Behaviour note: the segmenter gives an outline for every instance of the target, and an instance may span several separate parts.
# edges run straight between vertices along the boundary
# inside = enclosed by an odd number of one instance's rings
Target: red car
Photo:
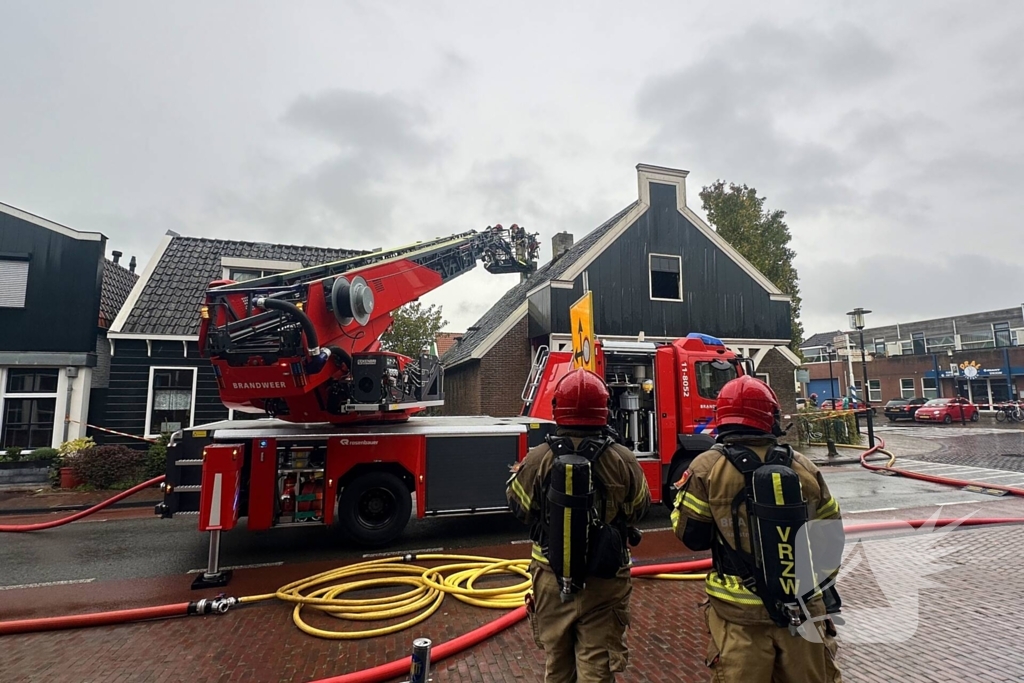
[[[949,424],[955,421],[968,420],[973,422],[978,421],[980,415],[978,407],[965,398],[959,397],[955,398],[943,398],[930,400],[918,409],[914,416],[916,422],[941,422]]]

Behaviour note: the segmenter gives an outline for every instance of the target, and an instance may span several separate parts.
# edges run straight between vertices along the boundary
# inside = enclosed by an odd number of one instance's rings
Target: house
[[[521,408],[521,392],[539,348],[570,349],[569,307],[587,291],[593,292],[595,334],[599,339],[628,340],[669,341],[695,331],[720,337],[732,349],[753,359],[758,375],[773,385],[787,411],[795,408],[795,369],[801,361],[790,349],[790,298],[775,286],[687,206],[685,183],[688,171],[638,165],[639,198],[575,243],[568,232],[554,235],[551,261],[506,293],[441,360],[445,367],[446,413],[461,414],[516,415]]]
[[[361,252],[350,250],[189,237],[170,231],[164,236],[114,321],[108,336],[111,350],[109,391],[101,414],[94,415],[95,424],[132,435],[150,437],[189,426],[235,417],[220,401],[214,374],[208,361],[199,356],[198,339],[200,307],[210,282],[224,278],[241,281],[343,259]],[[111,435],[97,437],[105,442],[132,443],[132,439]]]
[[[1024,306],[1015,307],[863,329],[868,380],[868,401],[879,404],[891,399],[920,397],[929,398],[964,396],[986,409],[993,405],[1024,396]],[[810,377],[806,392],[818,394],[819,399],[829,398],[830,375],[836,395],[844,395],[852,384],[855,392],[861,392],[863,373],[859,351],[860,333],[837,331],[814,335],[800,345]],[[827,349],[829,342],[833,345],[831,374]]]
[[[128,270],[118,263],[122,252],[113,251],[114,261],[104,259],[106,237],[100,233],[79,231],[5,204],[0,204],[0,449],[55,447],[64,441],[85,435],[91,408],[102,401],[108,376],[109,354],[104,336],[135,282],[134,257]]]
[[[438,332],[435,338],[435,355],[441,357],[456,344],[457,340],[461,338],[464,333],[454,332]]]

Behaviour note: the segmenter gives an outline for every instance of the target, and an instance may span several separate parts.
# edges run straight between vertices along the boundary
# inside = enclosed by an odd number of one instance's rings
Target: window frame
[[[660,301],[681,303],[683,299],[682,255],[676,255],[656,253],[649,253],[648,258],[649,299],[653,301]],[[679,266],[678,277],[678,298],[669,298],[655,297],[653,293],[653,258],[655,257],[670,259],[676,259]],[[668,271],[658,271],[662,273]]]
[[[923,377],[921,379],[921,385],[922,397],[929,400],[935,398],[939,398],[938,391],[938,382],[937,378]],[[925,382],[929,381],[933,382],[933,388],[930,389],[926,387]],[[934,396],[928,397],[928,391],[934,392]]]
[[[875,404],[879,404],[882,403],[881,381],[878,379],[869,379],[868,382],[867,402]],[[877,391],[877,398],[874,397]],[[873,385],[877,385],[877,389],[873,386]]]
[[[54,440],[54,435],[58,433],[58,424],[63,421],[59,414],[59,408],[57,399],[61,393],[61,383],[62,377],[61,368],[48,366],[15,366],[11,367],[0,367],[0,450],[7,450],[2,441],[5,434],[7,399],[54,399],[54,417],[51,426],[50,443],[46,447],[52,447]],[[52,370],[57,371],[57,384],[54,392],[7,392],[7,385],[11,369],[16,370],[30,369],[35,371]],[[41,447],[24,447],[22,452],[29,452]]]
[[[916,386],[913,378],[900,378],[900,398],[906,400],[912,399],[916,397]],[[906,395],[907,388],[904,385],[905,382],[909,382],[910,386],[909,385],[910,396]]]
[[[1000,322],[996,323],[992,323],[992,337],[994,345],[994,348],[1007,348],[1012,346],[1013,338],[1012,329],[1009,322]],[[1005,333],[1005,344],[1000,344],[999,333]],[[995,327],[1000,326],[998,331]]]
[[[875,355],[887,356],[885,338],[883,337],[873,338],[874,351]],[[878,348],[881,347],[881,350]]]
[[[159,438],[160,432],[153,433],[151,429],[154,389],[154,380],[155,372],[161,370],[183,371],[188,370],[192,372],[192,380],[189,425],[185,429],[195,426],[195,416],[198,374],[198,366],[179,365],[181,366],[149,366],[149,378],[147,388],[147,402],[145,422],[145,438]]]

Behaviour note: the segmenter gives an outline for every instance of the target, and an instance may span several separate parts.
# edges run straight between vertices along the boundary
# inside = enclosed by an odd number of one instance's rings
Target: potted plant
[[[84,483],[77,475],[72,465],[80,453],[96,445],[91,437],[83,437],[62,443],[58,449],[59,459],[57,466],[59,470],[59,481],[61,489],[71,489],[76,488]]]

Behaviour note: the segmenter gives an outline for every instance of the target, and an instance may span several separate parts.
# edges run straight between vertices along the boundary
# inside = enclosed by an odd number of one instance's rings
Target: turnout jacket
[[[594,482],[598,501],[604,500],[603,520],[608,524],[618,516],[629,525],[638,521],[648,510],[651,500],[650,492],[642,470],[631,450],[616,443],[611,443],[595,461],[593,470],[600,483]],[[530,536],[533,542],[532,559],[545,569],[550,570],[545,553],[547,549],[547,537],[544,518],[547,493],[545,486],[550,480],[549,476],[555,457],[547,442],[532,448],[525,458],[515,466],[506,491],[509,508],[516,518],[531,527]],[[594,431],[557,429],[556,436],[569,436],[577,448],[583,437],[596,435]],[[628,577],[628,567],[624,573]]]
[[[733,501],[745,487],[744,475],[725,457],[723,446],[717,445],[696,457],[680,481],[671,516],[674,533],[691,551],[711,550],[715,544],[724,542],[731,548],[735,547],[732,508]],[[722,618],[733,623],[749,625],[769,625],[773,623],[760,598],[746,587],[739,576],[724,574],[712,569],[707,575],[705,586],[710,602]],[[808,507],[808,520],[841,520],[838,502],[832,497],[819,470],[808,458],[794,451],[791,467],[799,477],[803,495]],[[739,505],[740,539],[743,551],[751,553],[749,529],[746,524],[746,502]],[[740,443],[755,453],[762,460],[775,443],[765,440]],[[820,595],[810,600],[807,606],[812,617],[820,617],[826,613]],[[841,533],[841,527],[829,527],[835,533]]]

